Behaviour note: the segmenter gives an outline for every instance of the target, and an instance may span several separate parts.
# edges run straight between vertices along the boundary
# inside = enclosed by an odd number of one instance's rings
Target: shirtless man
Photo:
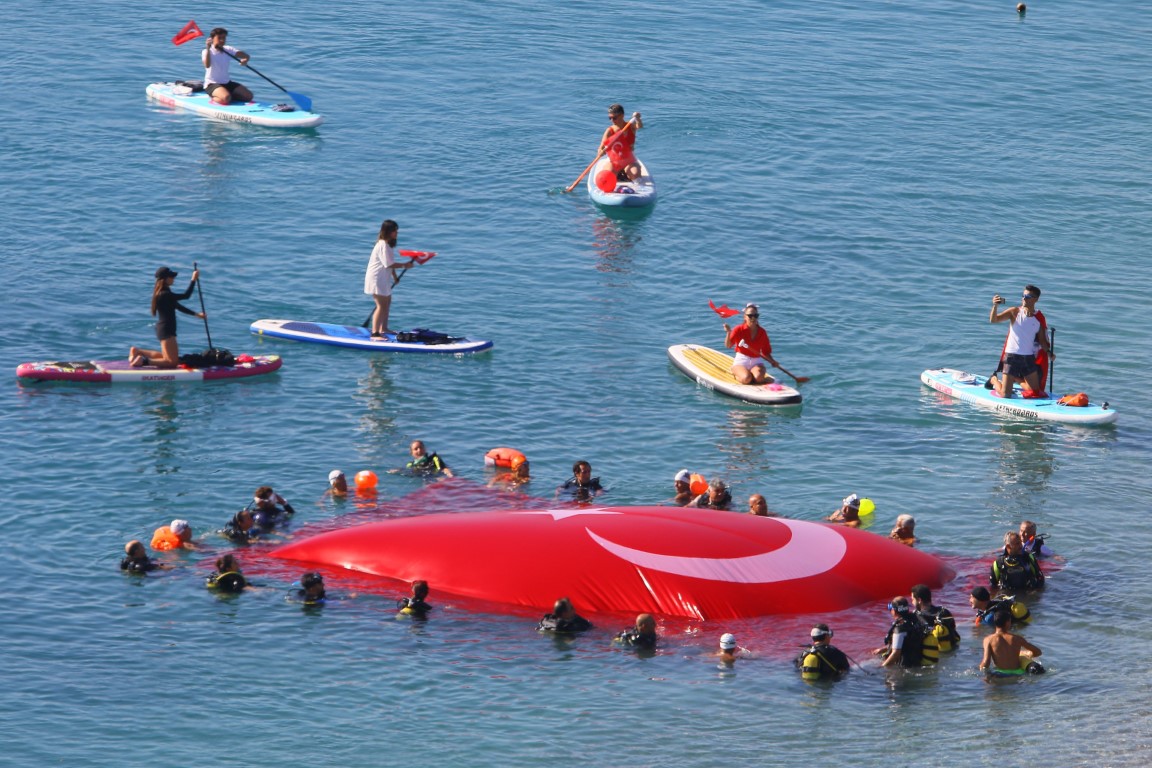
[[[1040,656],[1043,652],[1039,648],[1029,643],[1022,637],[1011,632],[1013,617],[1010,611],[1003,609],[995,613],[995,632],[983,640],[983,656],[979,669],[994,675],[1018,675],[1028,671],[1037,672],[1031,667],[1034,663],[1039,670],[1044,669],[1036,662],[1027,664],[1027,670],[1021,663],[1022,652],[1026,652],[1033,658]]]

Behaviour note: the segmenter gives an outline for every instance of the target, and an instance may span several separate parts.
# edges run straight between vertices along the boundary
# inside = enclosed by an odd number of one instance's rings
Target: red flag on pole
[[[723,318],[728,318],[742,313],[740,310],[732,309],[725,304],[718,307],[709,299],[709,305],[711,309]]]
[[[172,43],[178,46],[195,38],[203,36],[203,32],[199,28],[194,20],[187,23],[180,31],[179,33],[172,38]]]

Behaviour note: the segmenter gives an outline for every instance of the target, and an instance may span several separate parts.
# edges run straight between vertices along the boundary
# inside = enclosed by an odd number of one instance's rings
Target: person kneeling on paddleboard
[[[619,181],[634,181],[641,176],[641,168],[633,153],[635,143],[636,131],[644,126],[639,112],[633,112],[630,122],[624,120],[625,110],[621,104],[615,103],[608,107],[608,116],[612,124],[606,129],[602,137],[600,152],[609,154],[613,172],[615,172]]]
[[[159,351],[130,347],[129,362],[134,367],[153,365],[159,368],[175,368],[180,364],[177,337],[176,310],[205,320],[207,315],[203,312],[198,313],[180,304],[180,300],[190,298],[199,276],[198,270],[194,270],[190,284],[185,292],[176,294],[171,291],[171,287],[178,273],[165,266],[158,269],[155,274],[156,281],[154,287],[151,304],[151,314],[157,318],[155,329],[161,347]]]
[[[1004,350],[997,390],[1000,397],[1007,398],[1012,397],[1013,384],[1018,381],[1022,382],[1034,393],[1044,393],[1045,382],[1041,377],[1041,370],[1036,361],[1036,352],[1042,349],[1050,360],[1055,357],[1036,307],[1036,302],[1040,295],[1040,289],[1033,285],[1026,285],[1023,290],[1021,304],[998,312],[997,307],[1005,301],[999,294],[993,296],[989,319],[990,323],[1010,322],[1010,327]]]
[[[253,101],[253,94],[247,87],[238,82],[231,80],[229,72],[230,64],[233,59],[246,66],[249,60],[249,55],[235,47],[226,45],[228,31],[223,28],[214,28],[207,39],[205,49],[202,53],[202,62],[205,68],[204,89],[208,96],[218,104],[227,105],[234,101],[243,102]]]

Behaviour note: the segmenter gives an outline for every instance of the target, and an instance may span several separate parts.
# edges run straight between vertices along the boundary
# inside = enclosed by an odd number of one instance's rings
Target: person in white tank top
[[[253,99],[253,94],[247,87],[238,82],[231,80],[229,70],[232,59],[245,66],[250,58],[245,52],[226,44],[228,32],[223,28],[214,28],[206,41],[205,49],[202,53],[202,62],[205,68],[204,85],[205,91],[212,100],[223,105],[229,104],[233,101],[248,102]]]
[[[998,294],[993,297],[989,319],[990,323],[1010,322],[1010,329],[1006,343],[1001,373],[997,382],[997,391],[1000,397],[1012,397],[1013,386],[1018,380],[1035,392],[1042,392],[1045,382],[1040,380],[1040,369],[1035,360],[1037,349],[1045,349],[1050,359],[1054,358],[1054,353],[1050,346],[1048,338],[1036,314],[1036,304],[1041,292],[1035,285],[1026,285],[1023,290],[1021,305],[998,311],[998,307],[1005,300]]]

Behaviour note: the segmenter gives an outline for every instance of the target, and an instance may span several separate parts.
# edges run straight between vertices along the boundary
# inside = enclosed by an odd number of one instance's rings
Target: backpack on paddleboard
[[[1080,392],[1063,396],[1056,402],[1060,405],[1076,407],[1087,407],[1089,404],[1089,398],[1086,393]]]
[[[209,348],[203,352],[181,355],[179,359],[181,364],[193,368],[224,367],[234,367],[237,361],[229,350],[218,348]]]
[[[396,341],[404,343],[422,343],[428,345],[445,344],[452,343],[458,340],[458,339],[443,333],[421,328],[415,328],[410,331],[401,331],[396,334]]]

